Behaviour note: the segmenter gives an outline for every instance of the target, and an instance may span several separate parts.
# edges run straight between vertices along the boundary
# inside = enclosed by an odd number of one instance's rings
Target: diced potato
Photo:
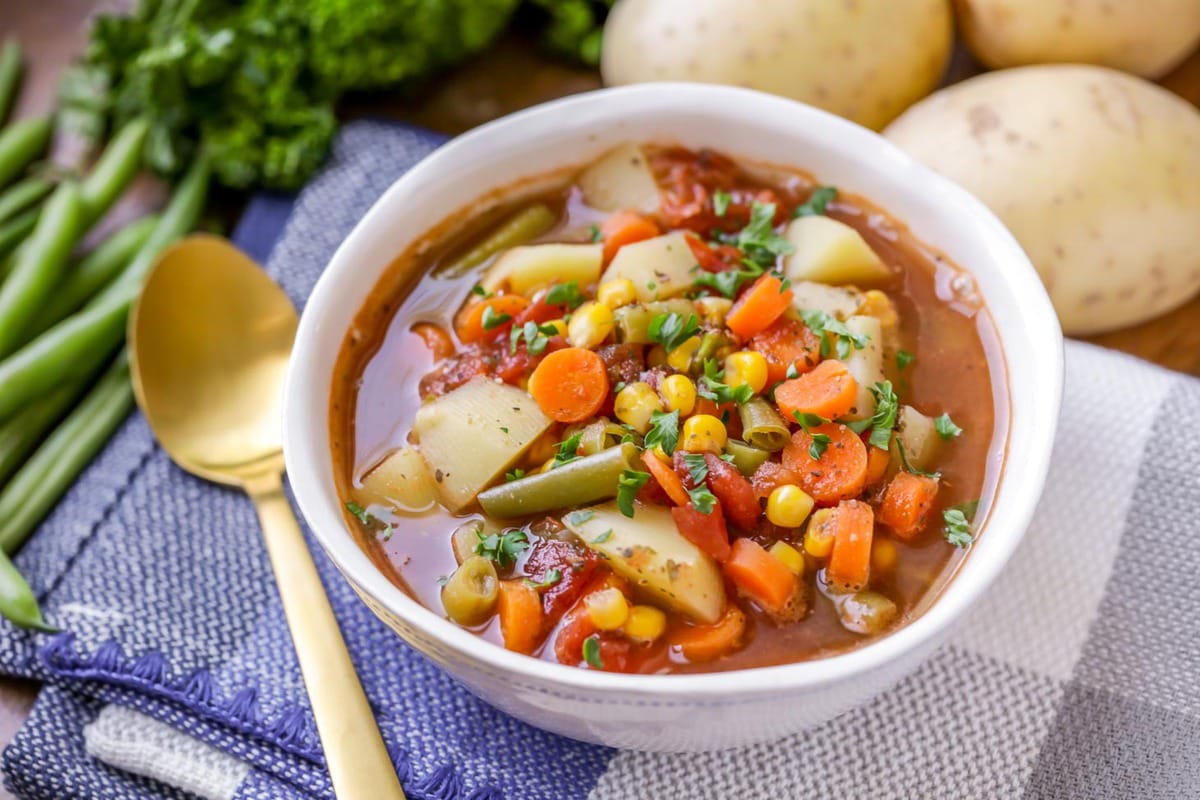
[[[885,380],[883,366],[882,327],[880,321],[875,317],[855,315],[850,317],[845,321],[848,329],[853,333],[867,336],[868,340],[865,347],[861,349],[852,348],[850,356],[844,362],[849,372],[855,379],[858,385],[857,397],[853,409],[844,417],[854,420],[870,418],[876,411],[876,403],[870,389],[874,384]]]
[[[471,503],[478,494],[514,463],[531,444],[549,428],[552,422],[527,393],[517,388],[480,376],[417,410],[413,431],[417,435],[419,449],[445,506],[456,512]]]
[[[391,507],[397,511],[409,513],[422,513],[433,507],[437,500],[438,493],[434,482],[420,454],[411,447],[403,447],[393,451],[363,477],[360,493],[370,502],[377,502]]]
[[[596,282],[599,277],[602,264],[602,244],[575,244],[550,243],[514,247],[501,254],[489,269],[481,285],[490,292],[506,287],[510,292],[528,296],[552,283],[575,281],[582,287]]]
[[[863,294],[853,287],[837,287],[811,281],[798,281],[791,284],[793,295],[793,306],[801,311],[818,310],[842,320],[856,313],[862,304]]]
[[[578,181],[587,205],[602,211],[615,211],[623,209],[633,209],[648,213],[657,213],[660,208],[659,190],[641,147],[628,142],[613,149],[593,163],[580,174]]]
[[[910,465],[918,470],[929,471],[934,467],[941,443],[932,419],[907,404],[899,409],[894,438],[891,445],[890,452],[893,463],[898,466],[900,462],[899,445],[903,445],[904,451]]]
[[[786,236],[796,250],[785,259],[785,274],[795,283],[801,281],[814,281],[833,284],[870,283],[886,280],[893,273],[855,229],[844,223],[822,215],[798,217],[787,226]]]
[[[615,572],[629,580],[634,587],[651,595],[662,605],[676,610],[694,620],[706,623],[716,622],[724,611],[726,600],[723,578],[715,562],[679,533],[670,512],[661,507],[639,506],[633,519],[623,516],[614,503],[610,502],[566,514],[563,523],[588,546],[608,562]]]
[[[691,289],[697,262],[682,232],[676,232],[624,246],[617,252],[602,278],[604,283],[625,278],[633,282],[638,301],[647,302],[682,295]]]

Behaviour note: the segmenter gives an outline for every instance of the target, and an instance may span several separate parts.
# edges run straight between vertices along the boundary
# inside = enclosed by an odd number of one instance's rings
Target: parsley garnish
[[[811,458],[819,461],[831,442],[831,436],[821,433],[814,433],[809,429],[828,423],[829,420],[819,415],[794,411],[793,416],[802,429],[811,437],[811,442],[808,451]]]
[[[660,446],[665,454],[669,455],[673,454],[678,441],[679,429],[679,410],[668,413],[652,411],[650,427],[644,438],[645,449],[653,449],[656,445]]]
[[[895,357],[898,369],[903,370],[911,364],[915,357],[914,353],[904,350],[898,350]]]
[[[617,495],[616,500],[618,508],[624,516],[631,518],[635,515],[633,503],[637,493],[648,481],[650,477],[649,473],[635,470],[625,469],[618,479]]]
[[[794,379],[799,377],[799,373],[798,369],[794,363],[791,363],[788,367],[785,374],[785,379]]]
[[[934,426],[936,431],[943,440],[949,440],[958,437],[963,433],[963,429],[954,423],[948,413],[943,413],[934,419]]]
[[[817,427],[821,425],[827,424],[830,420],[819,415],[810,413],[804,413],[797,411],[793,411],[793,417],[801,427],[807,432],[813,427]]]
[[[549,337],[557,335],[558,329],[551,325],[539,325],[532,320],[519,327],[514,327],[510,333],[510,353],[516,353],[518,344],[523,337],[525,339],[527,351],[532,355],[538,355],[544,352],[549,342]]]
[[[492,561],[499,567],[504,568],[512,565],[522,553],[530,547],[526,533],[518,529],[510,529],[500,533],[493,533],[485,536],[482,530],[477,530],[476,535],[479,540],[474,549],[474,553],[482,556]]]
[[[565,283],[556,284],[550,288],[546,296],[546,302],[553,305],[565,305],[572,309],[577,308],[584,302],[584,298],[580,292],[576,281],[569,281]]]
[[[748,264],[764,269],[773,266],[779,256],[786,255],[794,252],[794,248],[788,240],[774,231],[774,218],[777,207],[772,203],[760,203],[756,201],[751,204],[750,220],[742,230],[735,234],[718,234],[719,241],[734,245],[744,253]]]
[[[505,482],[511,482],[522,478],[526,476],[526,471],[519,468],[515,468],[504,475]]]
[[[693,505],[700,513],[707,515],[711,514],[716,502],[716,496],[703,484],[693,489],[686,490]]]
[[[744,283],[758,277],[763,273],[760,268],[747,270],[731,269],[722,272],[714,273],[703,272],[693,281],[693,285],[699,287],[706,287],[712,289],[723,296],[729,298],[735,297]]]
[[[708,471],[707,463],[703,454],[688,454],[683,457],[683,461],[693,482],[698,485],[705,483],[707,477]]]
[[[694,314],[689,314],[686,321],[676,312],[657,314],[651,321],[648,327],[648,333],[651,341],[662,345],[668,352],[672,352],[693,336],[699,333],[698,317]]]
[[[369,526],[379,521],[363,507],[356,502],[350,501],[345,503],[346,509],[353,515],[365,526]]]
[[[610,540],[613,534],[613,529],[608,529],[591,540],[591,544],[602,544]]]
[[[745,384],[732,388],[722,382],[724,371],[719,369],[715,359],[707,359],[704,366],[705,374],[698,384],[698,394],[719,404],[731,402],[743,404],[749,401],[753,396],[754,392],[752,386]]]
[[[713,193],[712,202],[714,212],[717,217],[725,217],[731,200],[731,195],[721,190],[718,190]]]
[[[944,528],[943,533],[947,541],[957,548],[965,548],[974,541],[971,524],[962,510],[956,506],[943,511]]]
[[[592,242],[599,242],[602,240],[603,236],[601,229],[598,225],[594,224],[589,226],[589,235]]]
[[[887,450],[889,445],[899,409],[899,402],[890,381],[876,382],[869,390],[876,400],[876,410],[871,419],[872,430],[869,439],[869,444],[881,450]]]
[[[711,514],[716,502],[716,497],[707,487],[706,480],[708,473],[708,466],[703,454],[687,454],[683,459],[695,488],[686,490],[696,510],[704,514]]]
[[[489,291],[479,284],[476,284],[471,290],[473,294],[485,299],[492,297],[493,293]]]
[[[589,666],[598,669],[602,669],[603,665],[600,654],[599,643],[598,637],[593,634],[584,640],[582,646],[582,654],[584,659]]]
[[[507,313],[496,313],[495,309],[489,305],[484,309],[481,320],[482,326],[485,330],[491,330],[499,326],[512,320],[512,316]]]
[[[556,453],[551,468],[552,469],[579,459],[578,450],[580,446],[582,437],[582,431],[578,431],[557,445]]]
[[[807,327],[821,339],[820,353],[823,358],[830,357],[831,339],[835,344],[837,357],[844,360],[850,356],[852,349],[864,349],[871,338],[864,334],[857,334],[849,330],[845,323],[820,310],[800,311],[801,317]]]
[[[582,525],[596,516],[593,510],[577,510],[568,514],[566,518],[567,522],[575,526]]]
[[[797,207],[792,214],[793,218],[808,216],[824,215],[828,204],[837,197],[838,191],[836,187],[828,186],[820,186],[813,191],[806,202]]]
[[[540,580],[536,582],[526,577],[525,582],[530,586],[536,590],[540,590],[549,588],[560,582],[562,578],[562,574],[560,570],[556,568],[552,568],[546,571]]]

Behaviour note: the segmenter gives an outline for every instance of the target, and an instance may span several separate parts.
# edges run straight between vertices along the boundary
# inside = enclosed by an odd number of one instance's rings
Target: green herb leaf
[[[727,298],[735,298],[743,284],[762,275],[764,270],[757,268],[745,270],[731,269],[716,273],[700,272],[693,282],[693,286],[709,288]]]
[[[485,330],[491,330],[512,320],[512,316],[507,313],[496,313],[493,307],[489,305],[485,308],[481,318],[482,326]]]
[[[602,669],[603,665],[600,654],[599,643],[598,637],[593,634],[584,640],[582,646],[582,654],[585,661],[590,667],[597,669]]]
[[[969,521],[973,522],[978,510],[980,502],[979,498],[975,500],[964,502],[951,507],[952,509],[956,509],[962,512]]]
[[[511,482],[522,478],[526,476],[526,471],[519,468],[514,468],[506,473],[504,477],[505,482]]]
[[[569,513],[566,518],[571,525],[581,525],[595,517],[595,512],[588,509],[581,509]]]
[[[788,240],[774,231],[774,218],[777,207],[772,203],[760,203],[756,201],[751,204],[750,220],[742,230],[735,234],[718,234],[718,240],[724,243],[734,245],[745,254],[747,262],[757,267],[765,269],[774,265],[778,257],[794,252],[794,248]]]
[[[671,456],[674,452],[678,441],[679,431],[679,410],[668,413],[652,411],[650,427],[644,438],[645,449],[653,449],[656,445],[661,447],[664,453]]]
[[[493,293],[489,291],[479,284],[476,284],[471,290],[473,294],[485,299],[492,297]]]
[[[499,533],[492,533],[485,536],[482,530],[477,530],[476,535],[479,540],[474,549],[474,553],[482,556],[494,562],[499,568],[505,568],[514,564],[520,555],[526,551],[530,546],[526,533],[518,529],[509,529]]]
[[[799,372],[795,364],[793,363],[788,366],[785,376],[788,379],[794,379],[799,377]]]
[[[695,488],[687,490],[690,499],[696,510],[705,515],[711,514],[716,502],[716,498],[706,485],[702,484]]]
[[[608,529],[591,540],[591,544],[602,544],[610,540],[613,534],[613,529]]]
[[[521,338],[525,339],[527,351],[532,355],[539,355],[544,352],[549,343],[549,337],[557,335],[558,331],[553,325],[540,325],[533,321],[529,321],[520,327],[514,327],[510,332],[510,352],[515,354]]]
[[[814,460],[820,460],[823,454],[827,449],[831,442],[831,438],[825,434],[818,433],[814,434],[810,434],[812,441],[808,450],[810,457]]]
[[[872,427],[869,443],[878,449],[886,451],[889,446],[893,429],[895,425],[899,408],[898,398],[893,389],[890,381],[876,382],[869,390],[876,401],[876,410],[871,419]]]
[[[915,468],[909,460],[903,443],[898,436],[895,441],[897,445],[903,468],[910,473],[927,477],[939,478],[941,473],[933,472],[928,472]]]
[[[720,218],[726,215],[731,199],[731,195],[721,190],[718,190],[713,193],[712,200],[713,210],[715,215]]]
[[[626,469],[618,479],[618,484],[616,501],[618,508],[624,516],[631,518],[634,516],[634,500],[638,491],[646,484],[650,477],[649,473],[635,470]]]
[[[733,402],[740,405],[749,401],[754,395],[753,388],[747,384],[733,388],[722,382],[725,373],[720,369],[715,359],[705,359],[705,374],[698,384],[698,394],[719,404]]]
[[[800,315],[806,326],[821,338],[820,353],[823,358],[828,358],[831,353],[831,343],[836,351],[837,357],[843,360],[849,357],[853,349],[863,349],[871,339],[868,335],[854,333],[841,321],[823,311],[818,310],[800,311]]]
[[[363,507],[357,503],[352,501],[345,502],[346,509],[359,520],[359,522],[365,526],[370,526],[379,521]]]
[[[943,413],[934,419],[934,426],[936,431],[943,440],[949,440],[958,437],[963,433],[963,429],[954,423],[948,413]]]
[[[944,528],[943,533],[947,541],[959,548],[964,548],[970,545],[974,540],[971,524],[962,510],[958,508],[950,508],[943,511]]]
[[[909,366],[915,358],[914,354],[905,350],[898,350],[895,357],[898,369],[903,370]]]
[[[793,218],[808,216],[824,215],[828,204],[837,197],[838,191],[836,187],[828,186],[820,186],[813,191],[806,202],[798,206],[793,212]]]
[[[546,298],[546,302],[553,305],[565,305],[572,309],[578,308],[585,300],[579,289],[577,281],[571,281],[564,283],[556,284],[549,289]]]
[[[556,452],[551,469],[557,468],[562,465],[579,459],[578,450],[580,446],[582,438],[582,431],[578,431],[558,444],[556,448]]]
[[[861,434],[872,427],[873,423],[872,418],[867,418],[860,420],[853,420],[841,421],[845,426],[857,434]]]
[[[803,430],[807,432],[811,428],[827,424],[830,420],[819,415],[810,413],[804,413],[797,411],[793,411],[793,417]]]
[[[693,336],[699,333],[698,317],[694,314],[689,314],[685,321],[678,313],[672,312],[657,315],[652,319],[648,327],[648,333],[651,341],[662,345],[668,352],[672,352]]]
[[[707,463],[703,454],[688,454],[683,457],[684,463],[694,484],[699,486],[705,483],[708,473]]]
[[[545,572],[540,580],[536,582],[526,577],[525,582],[530,586],[536,590],[543,590],[552,587],[560,582],[562,578],[562,574],[560,570],[556,568],[551,568]]]
[[[595,243],[600,242],[603,237],[602,229],[596,224],[589,225],[589,235],[592,242]]]

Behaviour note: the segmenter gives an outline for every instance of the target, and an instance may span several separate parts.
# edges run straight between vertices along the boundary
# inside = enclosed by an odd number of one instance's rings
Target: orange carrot
[[[904,539],[910,539],[923,528],[928,514],[932,508],[938,492],[938,481],[931,477],[901,471],[897,474],[888,485],[878,512],[880,522],[888,527],[898,536]]]
[[[793,296],[792,290],[785,290],[780,279],[768,274],[761,277],[739,297],[727,315],[725,322],[726,326],[745,341],[767,328],[790,307]]]
[[[765,357],[768,369],[768,386],[786,380],[789,369],[794,369],[794,374],[802,374],[811,370],[820,360],[820,338],[800,321],[786,317],[781,317],[750,340],[750,347]]]
[[[886,474],[890,461],[889,451],[880,449],[876,447],[872,446],[868,448],[868,461],[865,482],[865,486],[872,486],[882,481]]]
[[[458,336],[461,341],[469,344],[491,337],[509,328],[512,320],[529,305],[529,301],[521,295],[496,295],[468,306],[459,313],[455,323]],[[484,315],[490,307],[494,325],[487,329],[484,324]],[[495,324],[494,320],[504,320]]]
[[[723,564],[725,575],[744,593],[766,610],[772,612],[782,612],[796,593],[798,584],[796,576],[778,559],[773,556],[759,544],[748,538],[740,538],[734,541],[729,559]]]
[[[692,662],[704,662],[711,661],[734,650],[741,645],[746,629],[746,616],[736,605],[730,604],[721,619],[712,624],[681,627],[669,634],[668,641],[674,647],[678,647],[685,658]]]
[[[835,508],[833,517],[834,531],[834,543],[826,571],[826,579],[836,591],[855,592],[865,588],[869,580],[870,564],[874,525],[874,514],[870,505],[859,500],[848,500],[841,503]]]
[[[782,454],[782,463],[785,468],[795,473],[799,480],[799,486],[820,505],[832,505],[841,500],[855,497],[861,493],[865,483],[868,462],[867,449],[860,437],[844,425],[829,423],[811,429],[811,433],[802,429],[795,432]],[[820,458],[813,458],[814,451],[820,451]]]
[[[666,465],[651,450],[647,450],[642,453],[642,460],[650,473],[663,489],[669,498],[677,505],[685,505],[689,503],[690,499],[681,479],[670,466]]]
[[[505,648],[527,654],[532,653],[540,640],[543,623],[542,615],[543,611],[541,598],[535,589],[523,580],[502,580],[499,584],[499,594],[497,608],[502,636]]]
[[[634,211],[618,211],[608,218],[601,226],[604,245],[603,250],[604,263],[608,263],[622,246],[645,240],[659,235],[659,228],[655,222]]]
[[[412,325],[411,332],[419,337],[430,352],[436,362],[454,355],[455,350],[454,345],[448,333],[441,326],[431,323],[423,322]]]
[[[609,381],[604,361],[594,352],[584,348],[566,348],[549,353],[536,367],[529,379],[528,390],[544,413],[556,421],[569,423],[580,422],[595,415],[609,395]]]
[[[766,461],[755,471],[751,479],[752,486],[756,496],[760,499],[767,499],[776,488],[783,485],[799,485],[799,477],[781,464],[773,461]]]
[[[835,360],[826,360],[807,373],[779,385],[775,391],[775,399],[782,413],[790,420],[795,412],[818,415],[827,419],[834,419],[847,413],[853,408],[857,395],[858,383],[842,362]]]

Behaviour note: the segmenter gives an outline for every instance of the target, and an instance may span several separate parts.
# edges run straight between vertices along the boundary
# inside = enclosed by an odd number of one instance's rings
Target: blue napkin
[[[236,798],[331,797],[330,785],[253,507],[243,495],[185,475],[155,444],[144,420],[135,413],[16,559],[50,618],[67,632],[53,637],[0,627],[0,672],[50,682],[17,741],[4,752],[4,777],[13,791],[31,798],[93,797],[116,798],[184,796],[173,790],[121,772],[86,757],[81,731],[105,702],[130,706],[250,763],[254,769],[239,788]],[[613,752],[541,732],[485,705],[402,642],[361,603],[311,538],[310,543],[347,643],[410,798],[541,798],[557,800],[587,796]],[[357,122],[344,128],[328,166],[298,197],[260,196],[252,202],[233,239],[268,269],[301,308],[321,270],[356,222],[393,181],[443,140],[432,133],[379,122]]]

